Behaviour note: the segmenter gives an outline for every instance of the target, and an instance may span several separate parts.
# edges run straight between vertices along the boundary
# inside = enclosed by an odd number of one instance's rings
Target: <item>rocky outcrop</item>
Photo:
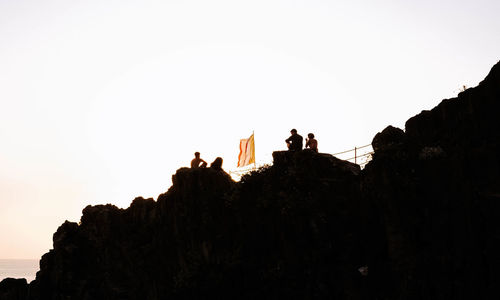
[[[157,200],[136,198],[126,210],[110,205],[89,206],[84,209],[80,223],[64,222],[53,236],[54,249],[42,257],[36,279],[30,283],[8,280],[0,282],[0,298],[9,299],[277,299],[496,299],[500,277],[496,271],[500,265],[500,157],[500,119],[496,117],[500,104],[500,64],[497,64],[479,86],[460,93],[457,98],[444,100],[439,105],[408,120],[404,130],[389,126],[374,137],[372,144],[375,151],[372,161],[362,171],[358,166],[329,155],[305,151],[273,152],[274,163],[242,177],[241,182],[234,182],[224,171],[211,168],[193,169],[181,168],[173,175],[171,188]]]
[[[128,209],[120,209],[112,205],[89,206],[84,209],[80,223],[65,222],[53,236],[54,249],[42,257],[36,280],[29,285],[29,299],[221,299],[281,298],[332,297],[336,295],[350,295],[357,298],[363,290],[357,286],[363,282],[357,268],[364,263],[359,237],[361,233],[360,217],[359,166],[337,159],[331,155],[302,152],[274,152],[275,164],[244,176],[239,183],[234,182],[225,172],[211,168],[179,169],[172,178],[173,185],[168,192],[159,196],[157,200],[136,198]],[[353,285],[353,279],[360,281]]]
[[[209,169],[190,169],[184,168],[177,171],[173,178],[174,185],[167,194],[160,195],[157,202],[150,199],[136,198],[128,209],[120,209],[112,205],[89,206],[85,208],[79,224],[67,222],[62,225],[54,235],[54,249],[43,256],[36,279],[30,286],[30,299],[162,299],[167,295],[177,295],[179,289],[193,274],[198,275],[191,262],[208,259],[211,254],[208,242],[213,242],[216,221],[215,216],[223,214],[220,205],[224,205],[224,195],[235,184],[225,172]]]
[[[436,107],[429,111],[425,111],[407,121],[405,131],[389,127],[374,137],[373,144],[375,151],[372,162],[363,170],[362,189],[365,203],[374,208],[384,231],[384,242],[374,241],[372,247],[375,257],[370,258],[370,272],[380,291],[375,293],[386,299],[493,299],[497,297],[496,287],[500,284],[500,278],[496,273],[500,260],[500,157],[500,120],[497,115],[500,110],[500,68],[498,63],[479,86],[460,93],[457,98],[444,100]]]
[[[0,299],[5,300],[9,300],[26,299],[27,296],[28,286],[26,279],[22,279],[6,278],[0,282]]]

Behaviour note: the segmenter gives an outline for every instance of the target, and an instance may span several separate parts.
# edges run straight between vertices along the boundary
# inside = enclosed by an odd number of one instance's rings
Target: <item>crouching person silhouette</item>
[[[308,136],[308,138],[306,138],[306,148],[308,148],[312,150],[317,153],[318,153],[318,143],[316,139],[313,137],[315,137],[313,133],[309,133]]]
[[[200,153],[198,152],[196,152],[194,153],[195,157],[191,162],[191,168],[206,168],[207,166],[207,162],[200,158]],[[201,162],[201,166],[200,164]]]
[[[291,132],[291,136],[287,139],[285,141],[287,144],[289,151],[297,151],[302,150],[303,144],[303,137],[298,134],[296,129],[293,129],[289,132]]]
[[[222,166],[223,160],[221,157],[218,157],[211,163],[210,168],[221,171],[222,170]]]

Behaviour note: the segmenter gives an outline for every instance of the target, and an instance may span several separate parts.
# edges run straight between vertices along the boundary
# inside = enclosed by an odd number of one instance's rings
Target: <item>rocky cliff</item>
[[[64,222],[53,236],[53,249],[42,257],[36,279],[29,284],[21,280],[6,279],[0,283],[0,299],[277,299],[496,299],[500,278],[496,271],[500,266],[500,164],[500,117],[500,64],[496,64],[480,86],[467,90],[408,120],[404,131],[390,126],[375,136],[372,143],[375,152],[372,160],[364,169],[326,154],[317,154],[309,151],[273,153],[274,165],[257,170],[235,182],[222,170],[181,168],[173,175],[171,188],[157,200],[138,198],[125,210],[111,205],[88,206],[84,209],[80,223]]]

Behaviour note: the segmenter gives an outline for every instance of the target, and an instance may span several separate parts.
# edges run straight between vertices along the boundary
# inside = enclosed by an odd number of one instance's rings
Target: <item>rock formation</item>
[[[20,279],[6,278],[0,282],[0,299],[26,299],[27,296],[28,286],[26,279]]]
[[[500,159],[497,155],[500,151],[500,64],[496,64],[480,86],[463,91],[457,98],[444,100],[436,107],[429,111],[424,111],[406,122],[405,131],[390,127],[375,136],[373,143],[375,151],[372,162],[363,170],[362,191],[366,204],[372,206],[380,221],[386,241],[371,241],[380,256],[371,258],[371,275],[377,278],[378,295],[384,299],[497,299],[496,287],[500,284],[500,278],[496,271],[500,260]]]
[[[496,299],[500,278],[496,271],[500,265],[500,157],[500,117],[500,64],[496,64],[483,82],[451,99],[444,100],[432,110],[423,112],[407,121],[404,131],[390,126],[375,136],[372,143],[375,152],[372,161],[361,171],[358,166],[326,154],[319,154],[309,151],[273,153],[274,163],[242,177],[241,182],[235,182],[223,171],[210,168],[194,169],[181,168],[173,175],[171,188],[157,200],[136,198],[126,210],[110,205],[89,206],[84,209],[80,223],[64,222],[53,236],[53,249],[42,257],[36,279],[32,282],[6,279],[0,283],[0,299],[11,299],[296,299]]]

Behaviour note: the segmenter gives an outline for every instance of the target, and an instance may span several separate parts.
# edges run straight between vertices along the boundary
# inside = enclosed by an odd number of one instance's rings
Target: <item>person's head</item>
[[[196,158],[199,158],[200,157],[200,153],[199,152],[195,152],[194,154]]]
[[[295,129],[293,129],[290,131],[292,135],[297,134],[297,130]]]
[[[314,134],[313,133],[309,133],[308,136],[308,138],[313,139],[314,138]]]

